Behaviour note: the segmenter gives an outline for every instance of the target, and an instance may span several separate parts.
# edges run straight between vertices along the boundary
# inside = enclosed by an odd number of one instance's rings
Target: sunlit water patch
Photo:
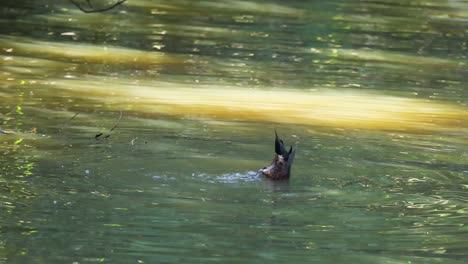
[[[0,167],[0,263],[179,263],[183,262],[276,263],[467,263],[466,224],[468,218],[466,72],[466,4],[460,1],[395,2],[329,1],[323,3],[306,1],[157,1],[129,0],[109,13],[83,14],[68,1],[5,1],[0,10]],[[289,144],[299,144],[290,180],[277,182],[260,177],[254,172],[270,163],[274,153],[274,130]]]

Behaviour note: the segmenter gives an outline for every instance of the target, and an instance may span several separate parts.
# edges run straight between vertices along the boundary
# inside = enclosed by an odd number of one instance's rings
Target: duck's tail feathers
[[[287,157],[288,165],[288,171],[290,171],[294,160],[297,147],[297,145],[293,145],[295,146],[291,146],[288,153]]]
[[[284,156],[286,151],[285,150],[283,141],[281,139],[280,140],[278,135],[275,129],[275,150],[276,154]]]

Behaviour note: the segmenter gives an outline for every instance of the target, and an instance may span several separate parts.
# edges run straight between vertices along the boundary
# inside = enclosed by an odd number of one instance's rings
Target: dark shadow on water
[[[265,178],[263,178],[262,184],[265,190],[266,190],[273,193],[289,193],[291,190],[289,179],[285,180],[280,180],[276,181]]]

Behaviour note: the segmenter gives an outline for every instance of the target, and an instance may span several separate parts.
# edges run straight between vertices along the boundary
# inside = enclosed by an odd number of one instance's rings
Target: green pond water
[[[107,13],[85,14],[68,1],[23,1],[3,0],[0,13],[0,263],[438,263],[468,263],[468,3],[464,1],[333,1],[170,1],[130,0]],[[299,144],[290,181],[274,182],[256,175],[258,169],[269,164],[274,154],[274,129],[288,145]],[[90,1],[94,8],[113,1]],[[87,1],[76,1],[87,7]]]

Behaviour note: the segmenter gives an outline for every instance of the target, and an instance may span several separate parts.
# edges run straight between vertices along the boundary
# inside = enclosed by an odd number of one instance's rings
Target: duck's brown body
[[[287,150],[286,152],[283,141],[281,139],[280,140],[275,130],[275,155],[273,160],[271,164],[267,167],[262,168],[259,172],[268,178],[275,180],[289,179],[292,165],[295,155],[296,150],[296,146],[291,146],[288,152]]]

